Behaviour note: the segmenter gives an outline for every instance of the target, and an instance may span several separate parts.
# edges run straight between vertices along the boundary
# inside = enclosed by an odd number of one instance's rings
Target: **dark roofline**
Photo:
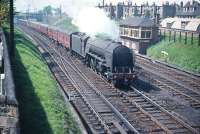
[[[123,25],[125,26],[136,27],[155,27],[156,25],[152,19],[144,17],[129,17],[124,20],[120,22],[120,26],[124,26]]]

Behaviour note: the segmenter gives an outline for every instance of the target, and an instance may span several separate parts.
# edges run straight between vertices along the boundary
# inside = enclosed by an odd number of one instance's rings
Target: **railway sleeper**
[[[199,103],[198,105],[196,104],[193,105],[192,103],[192,107],[197,108],[195,109],[199,109],[200,107]]]
[[[171,131],[174,133],[177,133],[175,132],[182,130],[180,131],[184,131],[188,134],[190,133],[188,130],[183,127],[174,125],[175,124],[170,124],[166,125],[169,129]]]
[[[141,95],[131,92],[127,95],[130,97],[140,97]]]
[[[130,103],[130,105],[127,105],[128,108],[133,109],[138,109],[138,108]]]
[[[158,108],[153,106],[151,107],[145,107],[145,111],[150,112],[152,112],[158,110]]]
[[[105,95],[103,95],[107,98],[112,97],[119,97],[121,96],[117,93],[105,93]]]
[[[180,125],[179,125],[175,122],[171,120],[167,119],[165,120],[159,120],[159,122],[165,125],[165,127],[166,125],[168,129],[171,129],[180,127]]]
[[[152,108],[150,107],[155,107],[155,106],[148,102],[145,102],[140,104],[142,108],[150,108],[148,107]]]
[[[130,107],[129,112],[137,112],[140,111],[136,108],[131,108]]]
[[[156,112],[152,111],[153,112],[149,111],[147,112],[152,115],[154,117],[167,116],[165,113],[160,112]]]
[[[172,117],[166,116],[157,116],[156,119],[159,120],[168,120]]]
[[[96,119],[96,122],[94,119],[91,123],[92,125],[97,126],[102,126],[101,122]]]
[[[120,133],[119,129],[115,126],[114,125],[110,125],[109,127],[110,131],[114,134],[120,134]]]
[[[97,125],[92,124],[94,125],[94,129],[96,129],[98,131],[104,131],[105,132],[102,125],[100,124],[95,124]]]
[[[89,123],[93,124],[93,123],[98,121],[98,119],[94,116],[92,117],[87,118],[89,119]]]
[[[174,130],[174,133],[179,134],[185,134],[189,133],[187,129],[182,128],[178,128]],[[172,131],[173,131],[173,130],[172,129]]]
[[[150,132],[148,133],[155,134],[165,134],[167,133],[162,130],[164,129],[158,128],[155,129],[154,128],[152,132]]]
[[[132,98],[134,102],[139,103],[144,103],[146,100],[142,98],[137,98],[139,99]]]

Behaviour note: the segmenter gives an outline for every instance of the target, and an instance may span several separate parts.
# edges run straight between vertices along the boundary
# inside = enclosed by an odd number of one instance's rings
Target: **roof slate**
[[[152,19],[143,17],[129,17],[124,20],[120,22],[120,26],[124,25],[128,26],[141,27],[154,27],[155,25],[154,21]]]

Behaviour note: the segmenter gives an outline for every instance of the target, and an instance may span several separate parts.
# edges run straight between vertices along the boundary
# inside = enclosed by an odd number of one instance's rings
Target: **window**
[[[145,38],[145,31],[142,31],[141,34],[141,38]]]
[[[151,38],[151,31],[146,31],[146,38]]]
[[[184,29],[185,29],[185,28],[188,23],[187,21],[182,21],[181,24],[181,28]]]
[[[133,32],[133,37],[139,37],[139,30],[134,29]]]
[[[124,35],[128,35],[128,29],[126,28],[124,28]]]
[[[123,35],[124,33],[124,29],[122,28],[120,28],[120,34]]]
[[[142,31],[141,34],[141,38],[151,38],[151,31]]]
[[[133,30],[131,30],[131,32],[130,36],[133,36]]]

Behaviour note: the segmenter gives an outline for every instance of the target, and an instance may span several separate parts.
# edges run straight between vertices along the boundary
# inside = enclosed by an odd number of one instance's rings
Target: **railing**
[[[5,84],[3,84],[5,76],[4,73],[3,64],[4,66],[3,59],[3,48],[4,44],[3,37],[4,39],[3,34],[3,33],[0,28],[0,95],[4,95],[5,94],[3,86]]]
[[[0,95],[3,95],[4,93],[3,88],[4,84],[5,74],[0,74]]]

